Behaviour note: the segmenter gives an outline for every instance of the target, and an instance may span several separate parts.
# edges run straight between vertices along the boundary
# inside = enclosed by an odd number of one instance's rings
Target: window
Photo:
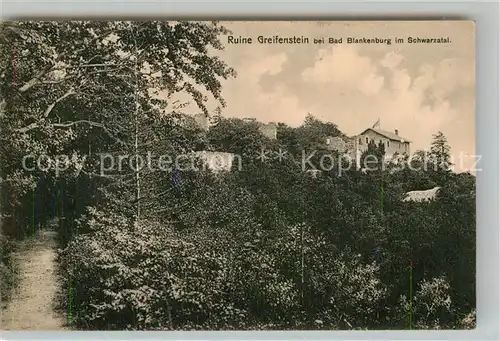
[[[362,140],[363,139],[359,138],[359,144],[362,145]]]
[[[387,143],[387,147],[391,146],[390,145],[388,140]]]
[[[369,138],[367,136],[366,138],[366,142],[368,145],[369,141]]]

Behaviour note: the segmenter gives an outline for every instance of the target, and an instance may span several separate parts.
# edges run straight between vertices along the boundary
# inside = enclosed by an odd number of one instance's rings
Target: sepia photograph
[[[475,23],[466,21],[147,21],[3,21],[0,25],[0,249],[1,329],[11,331],[64,331],[383,330],[460,330],[476,328],[476,176],[481,170],[481,156],[476,154]]]

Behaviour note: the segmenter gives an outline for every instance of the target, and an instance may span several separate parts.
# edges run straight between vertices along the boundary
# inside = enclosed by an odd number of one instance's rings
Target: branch
[[[117,181],[121,181],[118,179],[117,178],[123,175],[108,175],[100,174],[92,172],[88,172],[82,169],[79,171],[89,176],[90,177],[97,177],[111,179]]]
[[[64,69],[76,69],[80,68],[97,67],[116,66],[120,66],[123,64],[107,63],[109,64],[104,63],[101,63],[97,64],[83,64],[75,66],[69,66],[61,68],[61,70]]]
[[[22,86],[18,90],[21,94],[25,92],[38,83],[40,78],[41,78],[46,74],[51,71],[51,70],[55,64],[54,62],[54,64],[50,64],[41,70],[32,78],[28,81]]]
[[[38,82],[38,84],[59,84],[72,79],[77,78],[77,77],[76,73],[75,75],[70,75],[57,80],[47,80]],[[98,66],[120,66],[121,64],[96,64],[92,65],[85,65],[75,66],[71,67],[71,66],[61,68],[53,69],[52,71],[69,69],[73,69],[89,67]],[[88,76],[94,74],[108,72],[113,72],[118,71],[123,69],[124,67],[123,66],[118,68],[114,69],[95,70],[84,74],[84,76]]]
[[[71,79],[75,78],[77,76],[73,75],[72,76],[64,77],[58,80],[54,80],[50,81],[49,80],[45,81],[41,81],[40,84],[59,84]]]
[[[54,66],[65,57],[67,53],[72,51],[65,51],[57,56],[51,63],[41,70],[33,77],[17,90],[21,93],[23,93],[27,91],[39,82],[39,80],[49,72],[53,70]],[[95,36],[87,45],[99,39],[103,39],[110,34],[126,30],[127,29],[114,29],[104,32],[103,34]],[[74,54],[80,53],[85,50],[88,46],[85,46],[72,52]],[[95,58],[94,55],[89,61]],[[97,63],[93,65],[98,65]]]
[[[40,126],[36,123],[32,123],[27,126],[22,128],[16,129],[15,131],[20,133],[23,134],[31,130],[38,128]]]
[[[56,105],[56,104],[60,102],[66,98],[77,93],[74,88],[75,87],[71,87],[67,92],[60,97],[56,99],[53,103],[48,106],[43,115],[44,118],[47,118],[50,113]],[[87,80],[85,78],[78,87],[77,89],[79,90],[80,89],[87,83]]]
[[[102,128],[109,136],[125,146],[127,144],[112,134],[110,130],[103,124],[87,120],[80,120],[76,121],[63,123],[57,123],[49,124],[48,126],[56,128],[65,128],[74,126],[78,124],[85,123],[91,126]],[[41,127],[38,123],[33,123],[27,126],[16,130],[16,132],[22,133],[22,134]]]
[[[85,123],[90,125],[91,126],[102,128],[109,136],[124,145],[126,145],[126,143],[112,134],[111,132],[104,124],[87,120],[80,120],[71,122],[63,123],[56,123],[52,124],[53,127],[58,128],[64,128],[73,126],[77,124]]]
[[[73,88],[70,88],[67,92],[60,97],[56,99],[53,103],[48,106],[43,115],[43,117],[47,117],[56,105],[56,104],[60,102],[66,98],[72,95],[76,94],[76,93]]]

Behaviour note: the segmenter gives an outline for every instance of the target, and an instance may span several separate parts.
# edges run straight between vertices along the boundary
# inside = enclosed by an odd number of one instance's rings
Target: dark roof
[[[397,141],[401,142],[403,139],[403,142],[412,142],[407,139],[395,134],[395,133],[382,130],[373,128],[367,128],[369,129],[365,129],[360,135],[364,134],[366,131],[371,130],[378,134],[383,136],[391,140]]]

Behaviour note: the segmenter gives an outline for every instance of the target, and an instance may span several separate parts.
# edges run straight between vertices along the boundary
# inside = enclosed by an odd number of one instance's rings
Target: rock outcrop
[[[420,202],[430,201],[435,199],[440,189],[440,187],[434,187],[434,188],[427,190],[418,190],[407,192],[403,201],[407,201]]]

